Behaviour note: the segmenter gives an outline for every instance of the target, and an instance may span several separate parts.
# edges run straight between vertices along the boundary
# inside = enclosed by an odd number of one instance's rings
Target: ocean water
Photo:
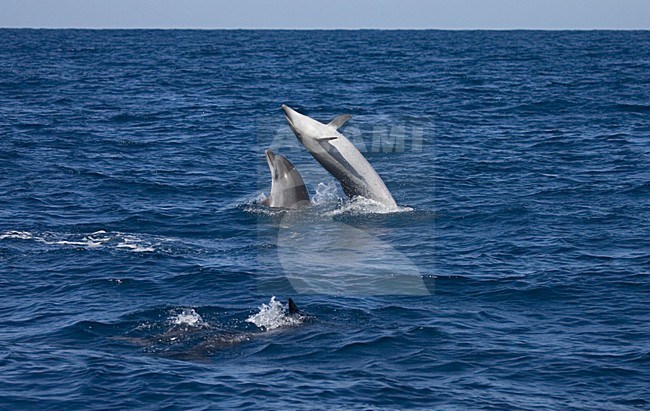
[[[650,32],[310,31],[0,30],[0,408],[5,409],[487,409],[649,409],[650,393]],[[284,103],[323,122],[345,112],[354,115],[343,129],[384,179],[400,207],[392,211],[363,199],[345,200],[337,184],[298,143],[286,124],[280,106]],[[302,173],[312,197],[312,207],[299,213],[267,209],[260,204],[271,185],[263,150],[268,147],[290,159]],[[286,299],[295,300],[300,314],[288,314]]]

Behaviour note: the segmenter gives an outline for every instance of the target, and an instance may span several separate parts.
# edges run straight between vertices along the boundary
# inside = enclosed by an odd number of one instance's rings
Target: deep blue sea
[[[626,410],[650,408],[650,32],[420,31],[308,31],[8,30],[0,30],[0,409],[491,409],[561,409]],[[342,129],[382,177],[400,207],[392,211],[362,199],[346,200],[337,182],[304,150],[290,130],[279,107],[284,103],[324,123],[342,113],[354,116]],[[304,177],[313,205],[302,211],[271,210],[261,204],[272,182],[263,153],[269,147],[291,160]],[[287,298],[294,299],[301,313],[287,313]]]

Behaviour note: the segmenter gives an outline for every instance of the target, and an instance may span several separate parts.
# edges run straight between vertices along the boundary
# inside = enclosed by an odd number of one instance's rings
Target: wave
[[[169,241],[169,239],[159,238],[154,238],[145,240],[133,234],[117,232],[108,232],[104,230],[100,230],[89,234],[65,234],[48,232],[37,234],[27,231],[19,231],[11,230],[0,234],[0,240],[19,240],[32,241],[47,245],[91,249],[107,248],[111,249],[141,253],[144,252],[169,251],[161,247],[163,243]]]
[[[645,104],[625,103],[616,103],[615,108],[621,111],[635,113],[646,113],[650,112],[650,105]]]

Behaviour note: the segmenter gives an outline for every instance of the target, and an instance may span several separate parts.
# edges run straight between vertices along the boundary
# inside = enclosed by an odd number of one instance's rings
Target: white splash
[[[260,192],[252,202],[253,203],[256,204],[262,204],[268,197],[265,193],[261,192]],[[247,202],[250,203],[252,203],[251,202]]]
[[[286,306],[275,299],[274,295],[268,304],[262,304],[259,308],[259,312],[251,316],[244,321],[252,323],[266,331],[276,329],[280,327],[291,326],[296,326],[302,324],[304,318],[299,315],[290,315]]]
[[[26,240],[33,239],[34,237],[32,233],[24,231],[8,231],[3,234],[0,234],[0,240],[7,239],[21,239]]]
[[[134,252],[152,252],[156,251],[155,246],[161,245],[161,242],[166,240],[157,238],[155,243],[150,241],[143,240],[135,236],[118,232],[109,233],[103,230],[96,231],[90,234],[85,235],[67,234],[47,232],[38,235],[25,231],[17,231],[13,230],[0,234],[0,240],[10,240],[14,239],[29,240],[48,245],[75,247],[92,249],[96,249],[105,247],[119,249]]]
[[[403,207],[399,206],[395,207],[389,207],[377,201],[360,196],[358,196],[345,203],[340,207],[334,210],[324,213],[323,216],[327,217],[331,217],[344,214],[360,215],[371,214],[387,214],[413,211],[413,208],[409,207]]]
[[[341,199],[338,194],[338,189],[336,184],[332,181],[327,183],[320,182],[316,188],[316,192],[312,198],[310,202],[314,205],[319,205],[328,203],[337,202]]]
[[[274,209],[267,207],[263,205],[264,201],[268,198],[266,194],[260,191],[254,198],[247,199],[242,202],[237,202],[237,207],[241,207],[245,212],[254,214],[271,215],[276,215],[282,212],[282,209]]]
[[[261,215],[272,216],[284,215],[287,211],[287,209],[279,208],[272,208],[264,206],[261,204],[255,204],[253,205],[249,205],[243,208],[244,211],[248,213]]]
[[[118,248],[127,249],[134,252],[154,252],[155,248],[150,245],[144,245],[140,239],[132,236],[123,236],[120,243],[115,246]]]
[[[169,322],[173,325],[199,327],[206,325],[205,321],[202,318],[195,310],[191,308],[187,308],[180,313],[173,315],[169,317]]]

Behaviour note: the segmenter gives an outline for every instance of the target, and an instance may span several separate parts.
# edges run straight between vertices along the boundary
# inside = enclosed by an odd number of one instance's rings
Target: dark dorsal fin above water
[[[340,115],[334,118],[328,125],[333,127],[337,129],[343,126],[352,116],[347,114],[343,115]]]
[[[300,311],[299,310],[297,306],[294,301],[290,298],[288,300],[288,306],[289,314],[292,315],[296,314]]]

